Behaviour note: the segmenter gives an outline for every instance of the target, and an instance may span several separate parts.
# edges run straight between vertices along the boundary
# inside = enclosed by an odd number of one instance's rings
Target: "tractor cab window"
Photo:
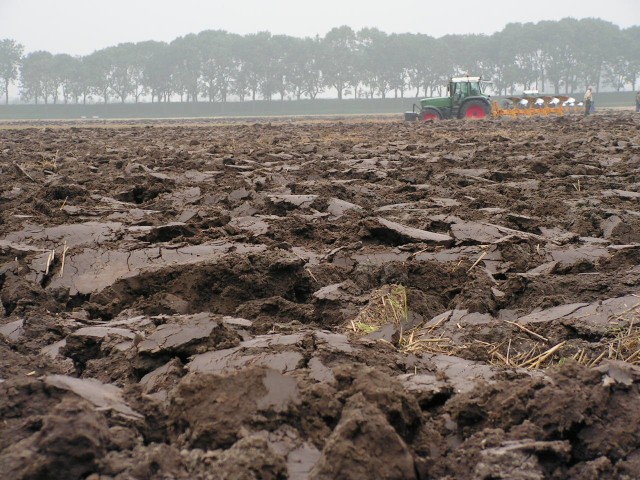
[[[472,96],[478,96],[481,94],[480,87],[479,83],[469,83],[470,90],[469,91],[469,95]]]
[[[464,93],[465,89],[465,85],[464,83],[452,82],[451,85],[452,97],[454,102],[456,103],[460,101],[465,95]]]
[[[458,82],[452,83],[453,97],[455,102],[458,102],[469,95],[469,82]]]

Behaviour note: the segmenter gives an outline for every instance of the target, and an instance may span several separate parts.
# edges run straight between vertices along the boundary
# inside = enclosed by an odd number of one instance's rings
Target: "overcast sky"
[[[508,23],[559,19],[569,16],[576,18],[595,17],[610,21],[624,28],[640,24],[640,0],[437,0],[397,0],[387,2],[372,0],[75,0],[0,0],[0,38],[12,38],[25,46],[25,51],[46,50],[53,53],[88,54],[95,50],[125,42],[152,40],[170,41],[179,36],[208,29],[222,29],[235,33],[244,34],[267,30],[274,34],[286,34],[300,37],[322,35],[334,27],[348,24],[355,30],[365,27],[376,27],[388,33],[397,32],[425,33],[437,37],[451,33],[480,33],[491,34],[502,29]]]

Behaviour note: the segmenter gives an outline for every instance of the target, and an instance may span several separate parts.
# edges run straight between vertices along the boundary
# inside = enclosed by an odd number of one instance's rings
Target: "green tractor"
[[[483,92],[485,85],[491,82],[483,82],[480,77],[465,76],[452,78],[449,83],[447,97],[433,97],[420,100],[420,107],[414,104],[413,111],[405,112],[405,120],[414,121],[420,119],[424,121],[432,120],[433,121],[451,118],[459,118],[478,119],[491,116],[492,104],[489,96]]]

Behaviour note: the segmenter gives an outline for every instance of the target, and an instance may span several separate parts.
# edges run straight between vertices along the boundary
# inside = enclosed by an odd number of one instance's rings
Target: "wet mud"
[[[594,116],[413,124],[390,120],[243,122],[214,125],[162,124],[19,126],[0,129],[0,470],[10,479],[457,479],[639,479],[640,475],[640,117],[625,111]]]

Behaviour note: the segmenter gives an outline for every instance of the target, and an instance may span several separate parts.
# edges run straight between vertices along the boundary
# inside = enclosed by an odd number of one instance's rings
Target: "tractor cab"
[[[451,118],[464,118],[473,119],[484,118],[491,115],[491,106],[490,97],[484,93],[484,87],[487,82],[483,82],[480,77],[463,76],[451,78],[447,88],[448,97],[433,97],[420,100],[419,110],[417,112],[415,104],[413,112],[405,112],[405,118],[415,120],[420,119],[424,121]]]
[[[448,87],[448,91],[453,103],[461,102],[464,99],[471,96],[478,96],[482,95],[482,85],[480,81],[480,77],[459,77],[451,79]]]

